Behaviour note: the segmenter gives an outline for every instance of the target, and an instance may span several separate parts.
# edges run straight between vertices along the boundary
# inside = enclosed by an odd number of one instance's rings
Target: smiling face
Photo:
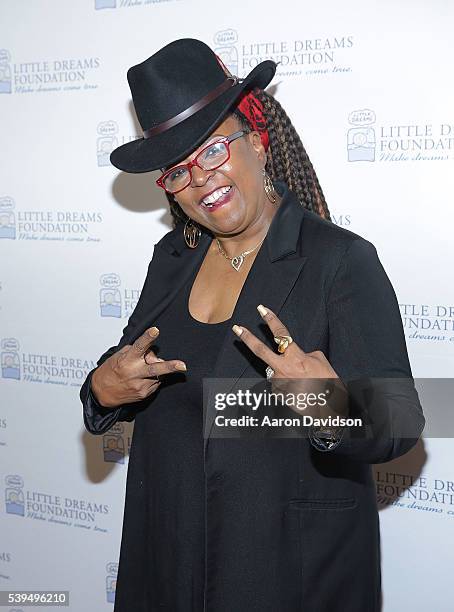
[[[266,162],[266,154],[258,132],[251,132],[230,143],[230,159],[216,170],[203,170],[196,166],[192,166],[192,181],[185,189],[174,195],[176,200],[185,214],[196,222],[212,231],[215,236],[229,235],[241,233],[260,216],[264,208],[266,198],[263,187],[263,176],[262,171]],[[208,144],[223,136],[228,136],[244,128],[235,116],[229,115],[202,144],[180,163],[188,163]]]

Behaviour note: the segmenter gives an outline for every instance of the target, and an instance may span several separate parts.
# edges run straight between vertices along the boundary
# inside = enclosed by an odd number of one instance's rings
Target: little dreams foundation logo
[[[142,138],[144,134],[136,135],[131,135],[127,136],[119,134],[119,128],[117,122],[109,120],[99,122],[97,127],[96,150],[97,163],[98,167],[112,167],[110,160],[110,155],[115,148],[132,141]]]
[[[126,450],[129,454],[131,443],[131,435],[128,433],[125,434],[125,428],[123,424],[117,421],[110,430],[103,435],[103,458],[105,462],[124,464],[125,460]]]
[[[454,305],[432,304],[399,303],[399,305],[404,329],[406,337],[412,341],[423,341],[435,343],[454,343]]]
[[[111,562],[107,564],[106,569],[106,597],[108,603],[115,603],[115,596],[117,580],[118,570],[118,563]]]
[[[2,196],[0,200],[0,239],[23,240],[81,243],[94,242],[101,242],[101,239],[97,233],[99,227],[103,222],[102,212],[96,211],[66,210],[25,210],[17,209],[15,200],[10,196]]]
[[[110,155],[115,148],[119,146],[117,135],[118,133],[118,126],[116,122],[112,121],[99,122],[97,130],[98,134],[96,143],[97,155],[97,163],[99,167],[111,166],[110,159]]]
[[[378,121],[374,110],[365,108],[350,112],[348,122],[350,126],[347,130],[347,158],[349,162],[380,162],[443,161],[452,160],[454,156],[454,124],[449,122],[440,120],[429,123],[423,122],[419,123],[411,121],[404,123],[400,121]]]
[[[377,502],[380,507],[393,506],[402,509],[454,517],[454,482],[443,478],[438,478],[428,475],[416,475],[408,473],[396,473],[380,469],[376,469],[374,474]]]
[[[110,513],[109,505],[92,501],[63,495],[35,490],[26,487],[23,477],[17,474],[9,474],[4,477],[4,506],[6,515],[13,515],[27,519],[39,520],[68,527],[81,528],[94,531],[109,532],[103,523]]]
[[[11,239],[16,239],[16,220],[15,203],[14,199],[8,196],[0,197],[0,238]]]
[[[335,74],[351,73],[350,57],[354,46],[353,36],[342,33],[334,35],[325,35],[321,32],[319,37],[281,40],[244,40],[240,41],[238,33],[235,29],[230,28],[216,32],[213,37],[214,43],[214,50],[232,74],[243,77],[262,61],[269,59],[277,63],[276,77],[328,77]]]
[[[10,337],[0,339],[1,378],[6,379],[45,384],[80,387],[91,369],[95,368],[97,364],[92,360],[66,355],[48,354],[37,352],[21,351],[19,341],[15,338]]]
[[[17,94],[86,91],[98,88],[97,74],[101,64],[100,57],[81,57],[44,59],[26,58],[15,61],[10,51],[6,49],[0,49],[0,94]]]
[[[119,275],[115,273],[107,273],[100,276],[100,282],[101,288],[99,293],[100,309],[100,313],[101,317],[113,317],[118,318],[129,317],[135,309],[141,293],[139,289],[121,288],[121,280]]]

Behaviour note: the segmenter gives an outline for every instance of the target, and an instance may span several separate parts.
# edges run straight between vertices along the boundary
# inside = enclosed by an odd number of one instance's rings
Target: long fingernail
[[[240,336],[243,332],[243,329],[239,326],[235,324],[235,325],[232,326],[232,329],[236,335]]]
[[[153,326],[148,330],[150,334],[151,335],[153,336],[159,333],[159,329],[157,327]]]
[[[158,363],[159,362],[163,362],[164,360],[160,358],[157,358]]]
[[[175,364],[175,369],[182,371],[187,371],[187,368],[185,364],[183,363],[179,363]]]
[[[267,310],[263,305],[259,304],[257,307],[258,312],[259,312],[262,317],[266,315],[268,311]]]

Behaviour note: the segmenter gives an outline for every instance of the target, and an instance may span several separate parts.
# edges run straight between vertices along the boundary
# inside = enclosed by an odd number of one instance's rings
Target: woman
[[[118,420],[136,420],[129,462],[115,612],[165,610],[180,612],[305,611],[374,612],[379,610],[380,570],[378,515],[370,463],[387,461],[408,451],[417,441],[425,422],[413,383],[396,296],[371,242],[331,223],[323,193],[299,137],[279,103],[263,91],[274,75],[276,63],[263,61],[243,81],[233,77],[209,47],[194,39],[176,40],[128,71],[128,79],[144,138],[118,147],[110,157],[117,168],[134,173],[162,169],[158,184],[166,190],[176,227],[156,244],[140,299],[118,345],[105,352],[81,389],[85,425],[91,433],[102,434]],[[236,382],[250,378],[297,382],[332,379],[341,390],[348,386],[350,413],[364,416],[364,425],[355,433],[346,428],[310,428],[309,437],[280,438],[252,436],[242,439],[213,436],[213,414],[202,415],[202,381],[208,377]],[[364,401],[364,379],[370,396],[374,401]]]

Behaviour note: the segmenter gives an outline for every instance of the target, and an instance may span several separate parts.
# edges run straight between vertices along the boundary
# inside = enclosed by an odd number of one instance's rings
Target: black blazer
[[[379,522],[371,464],[395,459],[415,445],[425,425],[424,415],[414,387],[396,295],[371,242],[305,209],[283,182],[274,183],[283,198],[243,287],[234,312],[233,322],[244,325],[276,351],[273,339],[255,308],[260,303],[272,309],[287,326],[293,338],[306,351],[322,350],[351,393],[351,412],[366,417],[363,431],[345,431],[341,440],[329,452],[305,439],[228,440],[212,438],[205,439],[205,454],[207,533],[206,612],[231,612],[239,610],[329,612],[374,612],[379,610],[380,588]],[[181,224],[156,243],[141,295],[117,346],[111,347],[100,357],[98,364],[142,334],[171,301],[195,268],[200,265],[213,237],[204,230],[197,249],[186,248]],[[86,428],[93,434],[103,434],[118,420],[130,420],[152,403],[153,397],[111,410],[99,406],[90,390],[91,370],[80,391]],[[233,379],[264,377],[266,364],[258,364],[235,334],[227,334],[212,376]],[[364,392],[364,379],[373,390],[374,402]],[[378,393],[373,386],[381,377],[389,380],[384,386],[380,379]]]

